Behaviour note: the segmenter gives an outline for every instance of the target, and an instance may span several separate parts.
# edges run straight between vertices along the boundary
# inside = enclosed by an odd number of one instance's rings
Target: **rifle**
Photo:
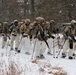
[[[72,38],[68,38],[74,41],[75,43],[76,41],[76,40],[73,35],[68,35]]]
[[[38,31],[40,31],[40,35],[43,40],[46,44],[49,49],[50,49],[50,48],[45,38],[43,37],[45,36],[42,26],[38,25],[41,27],[39,27],[41,30],[37,30],[37,35],[38,33]]]
[[[71,26],[71,23],[63,23],[60,25],[65,26]]]
[[[46,40],[43,35],[45,34],[41,35],[42,38],[46,44],[49,49],[50,49],[50,48]]]

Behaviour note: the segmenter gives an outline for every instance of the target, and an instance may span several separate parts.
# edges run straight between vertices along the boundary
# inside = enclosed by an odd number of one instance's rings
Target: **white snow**
[[[57,58],[53,58],[53,56],[48,55],[45,53],[44,52],[45,59],[41,60],[38,60],[34,63],[32,63],[32,58],[31,60],[32,55],[26,55],[22,53],[19,54],[14,51],[10,51],[10,47],[8,47],[6,46],[3,50],[1,47],[1,36],[0,39],[0,75],[8,75],[9,72],[9,75],[53,75],[54,72],[59,72],[57,71],[61,72],[59,71],[67,72],[67,75],[76,75],[76,59],[70,60],[67,58],[63,59],[59,57],[57,60]],[[58,70],[54,68],[63,68]],[[10,74],[10,72],[11,72],[15,74]],[[18,72],[14,73],[16,71],[15,70]]]

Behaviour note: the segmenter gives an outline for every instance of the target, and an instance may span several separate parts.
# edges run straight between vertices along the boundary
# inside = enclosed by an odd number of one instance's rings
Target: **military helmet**
[[[41,23],[41,22],[45,21],[43,17],[37,17],[36,20],[37,23]]]
[[[73,21],[72,19],[71,24],[76,24],[76,21],[74,19]]]
[[[30,24],[31,20],[30,22],[30,19],[25,19],[24,23],[25,21],[25,24]]]
[[[49,25],[50,25],[50,22],[46,21],[46,24]]]
[[[18,26],[18,20],[14,20],[14,25],[17,26]]]
[[[14,24],[16,22],[18,22],[18,20],[14,20]]]
[[[55,23],[55,21],[53,20],[51,20],[50,23]]]

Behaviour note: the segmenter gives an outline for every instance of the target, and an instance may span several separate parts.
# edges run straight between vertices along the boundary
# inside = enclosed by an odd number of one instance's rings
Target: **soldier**
[[[44,58],[45,58],[43,54],[45,51],[48,46],[49,48],[47,41],[49,33],[48,35],[48,28],[47,30],[48,27],[45,20],[43,20],[45,19],[41,17],[37,17],[35,22],[34,25],[35,36],[34,37],[36,41],[35,48],[35,54],[34,59],[39,58],[43,59]]]
[[[29,37],[30,31],[30,19],[25,19],[24,23],[22,24],[20,28],[20,32],[22,35],[20,44],[18,48],[18,51],[22,51],[20,50],[25,51],[25,54],[31,54],[29,53],[30,47],[30,41]]]
[[[7,22],[3,22],[2,31],[2,48],[4,48],[7,41],[8,31],[8,23]]]
[[[56,21],[52,20],[51,20],[49,25],[48,23],[49,27],[48,30],[50,35],[54,34],[55,32],[55,22]],[[48,54],[51,55],[52,55],[51,51],[53,48],[53,39],[56,37],[51,37],[53,38],[48,38],[48,41],[47,39],[50,49],[48,49]]]
[[[76,35],[76,31],[75,27],[76,21],[74,20],[72,20],[71,23],[71,25],[65,28],[64,32],[63,33],[65,40],[66,40],[64,45],[62,54],[62,58],[65,58],[66,57],[66,53],[69,48],[68,54],[68,58],[70,59],[73,59],[74,54],[73,53],[73,42],[75,42],[76,41],[74,37]]]
[[[14,20],[14,21],[11,25],[9,29],[9,31],[11,34],[11,43],[10,41],[11,50],[13,50],[14,44],[14,40],[15,42],[15,49],[17,52],[18,48],[20,36],[20,32],[19,29],[18,20]]]

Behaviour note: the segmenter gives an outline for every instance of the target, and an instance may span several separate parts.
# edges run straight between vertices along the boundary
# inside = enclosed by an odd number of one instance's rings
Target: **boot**
[[[17,49],[17,53],[20,53],[22,51],[18,50]]]
[[[9,50],[13,50],[13,48],[12,48]]]
[[[74,58],[76,54],[74,52],[73,54]]]
[[[44,59],[45,58],[43,54],[40,54],[40,59]]]
[[[40,59],[40,56],[36,56],[37,59]]]
[[[66,56],[66,54],[64,53],[62,53],[62,58],[65,58]]]
[[[25,52],[25,54],[30,55],[30,53],[29,52]]]
[[[73,55],[74,60],[76,56],[76,55],[74,52]]]
[[[52,53],[51,52],[47,52],[48,55],[52,55]]]
[[[73,59],[73,57],[71,56],[69,56],[68,59]]]
[[[19,48],[15,48],[16,52],[18,49]]]

